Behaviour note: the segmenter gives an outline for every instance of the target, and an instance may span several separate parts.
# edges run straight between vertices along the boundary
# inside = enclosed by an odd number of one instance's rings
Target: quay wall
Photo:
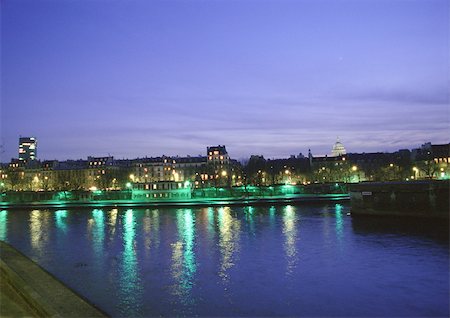
[[[349,186],[349,192],[351,203],[352,215],[373,215],[396,216],[413,216],[444,219],[449,219],[450,210],[450,201],[449,180],[422,180],[410,182],[378,182],[374,183],[370,182],[366,183],[353,184]]]
[[[9,191],[0,193],[0,202],[15,204],[20,203],[77,203],[85,203],[103,201],[131,201],[136,202],[169,201],[209,199],[214,198],[233,198],[237,199],[256,198],[288,197],[294,195],[347,194],[347,188],[345,184],[332,183],[328,184],[298,185],[251,186],[246,186],[226,188],[195,188],[191,189],[188,197],[181,197],[176,190],[166,190],[164,194],[159,191],[156,196],[151,190],[146,191],[136,190],[121,190],[103,191],[99,190],[93,191],[82,190],[64,191]]]

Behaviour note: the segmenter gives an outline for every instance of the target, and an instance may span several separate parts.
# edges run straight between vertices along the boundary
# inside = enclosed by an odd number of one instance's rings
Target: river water
[[[347,215],[350,210],[349,205],[334,204],[264,207],[233,207],[137,209],[0,210],[0,239],[8,242],[111,316],[449,316],[449,253],[448,224],[427,224],[422,221],[409,222],[382,218],[355,218]]]

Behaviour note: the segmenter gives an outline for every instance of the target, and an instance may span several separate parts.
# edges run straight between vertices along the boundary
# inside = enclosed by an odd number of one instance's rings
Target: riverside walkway
[[[83,299],[31,260],[22,254],[10,245],[0,240],[0,317],[104,317],[108,316]]]

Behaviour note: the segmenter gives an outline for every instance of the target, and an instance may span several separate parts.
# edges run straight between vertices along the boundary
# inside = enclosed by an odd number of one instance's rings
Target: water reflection
[[[66,233],[67,231],[67,224],[66,220],[67,216],[67,210],[58,210],[54,212],[54,214],[55,222],[57,230],[59,230],[58,232]]]
[[[159,213],[158,209],[151,210],[146,208],[145,215],[142,221],[143,227],[142,226],[144,237],[145,253],[146,257],[150,257],[151,246],[158,247],[160,242],[159,237]]]
[[[149,255],[151,243],[151,226],[152,224],[150,216],[150,211],[148,208],[145,212],[145,216],[142,221],[142,228],[144,236],[144,243],[146,255],[148,257]]]
[[[207,231],[209,235],[209,239],[212,240],[213,240],[216,232],[215,233],[215,228],[214,223],[215,225],[214,216],[214,209],[210,207],[208,208],[206,208],[207,218],[208,221],[207,226]]]
[[[253,235],[255,234],[255,225],[254,218],[255,208],[251,206],[247,206],[249,207],[245,207],[244,210],[250,233]]]
[[[95,259],[100,263],[101,263],[103,259],[104,246],[105,230],[105,223],[104,218],[105,220],[104,211],[97,209],[92,210],[92,217],[88,221],[88,231],[92,239],[92,244],[94,252]]]
[[[284,249],[286,254],[287,262],[287,266],[286,273],[291,276],[298,260],[298,256],[296,244],[297,238],[297,232],[296,227],[297,217],[294,209],[290,204],[284,208],[283,215],[283,233],[285,237]]]
[[[178,233],[178,241],[172,244],[172,262],[171,273],[176,285],[172,286],[172,293],[180,298],[180,299],[183,304],[188,304],[192,303],[192,299],[190,296],[190,290],[192,289],[194,282],[194,276],[197,269],[196,258],[194,249],[195,243],[195,221],[192,209],[181,209],[176,211],[176,217]]]
[[[115,237],[115,235],[117,224],[117,220],[118,220],[117,216],[118,212],[118,209],[112,209],[108,214],[108,222],[107,226],[109,230],[109,240],[111,244]]]
[[[135,239],[136,233],[136,222],[133,210],[129,209],[124,213],[122,218],[123,226],[123,249],[121,276],[120,282],[121,286],[120,290],[122,294],[120,298],[120,307],[132,316],[137,315],[142,304],[141,299],[142,291],[142,287],[137,266],[138,266],[136,251],[136,243]]]
[[[344,225],[343,214],[343,207],[341,204],[337,204],[335,205],[335,209],[336,235],[338,240],[341,241],[343,237],[343,229]]]
[[[7,231],[8,227],[7,223],[8,219],[8,212],[5,210],[1,210],[0,213],[0,240],[4,240],[3,241],[7,239]]]
[[[231,211],[229,207],[220,208],[218,212],[219,238],[219,243],[221,258],[220,268],[218,273],[224,282],[229,282],[229,269],[233,267],[236,257],[236,255],[239,251],[240,246],[239,246],[241,226],[241,222],[235,218],[231,215]]]
[[[275,206],[271,206],[269,209],[269,217],[271,226],[274,226],[276,222],[276,210]]]
[[[48,211],[33,210],[30,214],[29,224],[30,228],[30,239],[32,247],[38,251],[43,252],[50,239],[51,227],[50,221],[51,219],[51,213]]]

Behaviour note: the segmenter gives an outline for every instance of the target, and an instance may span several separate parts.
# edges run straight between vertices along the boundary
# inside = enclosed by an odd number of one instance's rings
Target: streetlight
[[[417,167],[413,167],[414,175],[414,179],[417,179],[418,168]]]

